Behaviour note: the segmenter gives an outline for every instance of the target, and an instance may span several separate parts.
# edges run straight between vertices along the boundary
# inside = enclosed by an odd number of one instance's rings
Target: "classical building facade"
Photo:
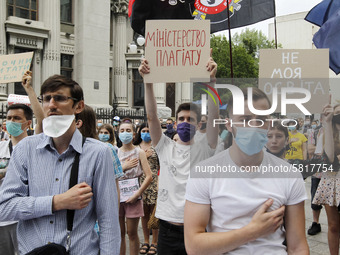
[[[0,5],[0,55],[34,51],[34,57],[32,62],[33,80],[33,86],[37,94],[39,94],[41,84],[45,79],[54,74],[61,74],[71,77],[81,85],[85,94],[85,102],[96,108],[109,108],[114,105],[120,108],[126,108],[143,111],[144,101],[144,90],[142,79],[138,73],[138,68],[143,52],[143,38],[136,40],[140,36],[133,33],[128,16],[128,0],[1,0]],[[190,100],[190,87],[182,84],[162,84],[155,84],[155,94],[159,108],[160,117],[174,116],[174,110],[179,104]],[[26,94],[20,83],[10,83],[8,84],[0,84],[0,101],[5,102],[9,94]]]

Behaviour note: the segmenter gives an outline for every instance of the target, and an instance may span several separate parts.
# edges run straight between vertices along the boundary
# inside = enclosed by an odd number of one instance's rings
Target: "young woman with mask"
[[[339,254],[339,243],[340,221],[339,209],[340,197],[340,176],[339,167],[340,145],[340,103],[332,107],[329,105],[325,106],[323,112],[323,127],[324,131],[322,135],[323,147],[322,154],[327,161],[332,164],[332,168],[328,167],[329,171],[322,173],[322,177],[315,195],[313,202],[313,204],[325,205],[328,222],[328,240],[330,255]],[[314,153],[318,153],[317,149]]]
[[[266,147],[268,152],[282,159],[284,159],[289,139],[289,136],[287,128],[283,126],[278,122],[274,122],[274,123],[269,129],[267,134],[268,140]]]
[[[287,123],[287,126],[289,126],[289,142],[290,148],[286,153],[285,158],[289,160],[291,159],[306,160],[307,160],[307,138],[302,134],[298,132],[298,131],[300,127],[298,122],[297,120],[295,121],[291,121]]]
[[[109,124],[103,124],[103,125],[99,127],[98,132],[99,140],[108,144],[110,148],[114,149],[117,154],[118,152],[118,148],[115,144],[115,140],[114,131],[113,127]]]
[[[119,137],[123,144],[122,146],[118,151],[118,156],[122,164],[124,176],[119,179],[119,184],[121,193],[121,200],[119,214],[119,219],[121,231],[121,247],[120,254],[124,255],[126,251],[125,234],[127,229],[129,239],[130,253],[131,255],[135,255],[139,254],[139,239],[137,230],[138,228],[139,217],[144,217],[143,202],[141,199],[142,194],[150,184],[152,180],[152,176],[145,152],[138,147],[135,147],[132,142],[134,135],[134,126],[130,119],[124,119],[121,123],[119,129]],[[140,178],[144,172],[145,177],[144,181],[139,186],[139,176]],[[132,189],[134,192],[129,193]],[[125,220],[126,222],[126,228],[125,225]]]
[[[156,152],[154,148],[152,147],[148,124],[146,123],[142,123],[137,133],[136,141],[133,143],[136,145],[146,153],[147,158],[152,174],[152,181],[150,185],[143,193],[143,201],[144,217],[142,217],[142,225],[144,238],[144,242],[140,249],[140,254],[157,254],[157,249],[158,229],[152,229],[152,242],[150,248],[149,241],[150,230],[147,225],[151,215],[155,209],[157,197],[157,192],[158,172],[160,167],[158,157]],[[145,179],[145,175],[143,174],[140,179],[141,184]]]

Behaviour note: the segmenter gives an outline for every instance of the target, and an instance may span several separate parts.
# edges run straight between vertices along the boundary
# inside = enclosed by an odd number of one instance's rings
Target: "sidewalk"
[[[309,246],[311,255],[329,255],[328,243],[327,238],[327,229],[328,231],[326,213],[324,209],[322,209],[320,217],[320,220],[322,232],[314,236],[308,236],[307,231],[312,222],[313,218],[312,217],[312,210],[310,206],[311,201],[310,200],[310,191],[311,179],[310,177],[306,179],[306,190],[308,198],[305,202],[306,227],[306,233],[307,239]],[[143,239],[143,234],[141,224],[139,224],[138,231],[140,242],[143,243],[144,237]],[[128,240],[127,243],[127,255],[129,255],[129,251]]]
[[[306,179],[306,189],[308,197],[308,198],[305,202],[306,227],[306,233],[311,255],[329,255],[330,253],[329,254],[327,235],[328,228],[327,223],[327,218],[326,213],[324,209],[322,209],[319,220],[321,225],[321,233],[318,234],[314,236],[309,236],[307,233],[308,228],[309,228],[313,221],[310,196],[311,179],[310,177]]]

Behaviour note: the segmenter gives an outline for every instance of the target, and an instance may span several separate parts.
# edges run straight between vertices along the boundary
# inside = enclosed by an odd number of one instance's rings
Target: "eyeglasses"
[[[42,96],[38,97],[39,102],[45,103],[49,103],[52,98],[53,98],[53,100],[57,103],[65,103],[70,99],[74,100],[75,102],[79,101],[78,99],[71,97],[70,97],[63,95],[56,95],[50,96],[52,95],[45,95],[47,96]]]

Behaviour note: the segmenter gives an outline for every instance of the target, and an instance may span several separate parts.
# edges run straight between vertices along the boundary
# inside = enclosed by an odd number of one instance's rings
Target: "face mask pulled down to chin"
[[[45,135],[50,137],[55,138],[59,137],[66,133],[66,132],[70,127],[76,116],[72,115],[52,115],[48,117],[43,119],[43,131]]]

